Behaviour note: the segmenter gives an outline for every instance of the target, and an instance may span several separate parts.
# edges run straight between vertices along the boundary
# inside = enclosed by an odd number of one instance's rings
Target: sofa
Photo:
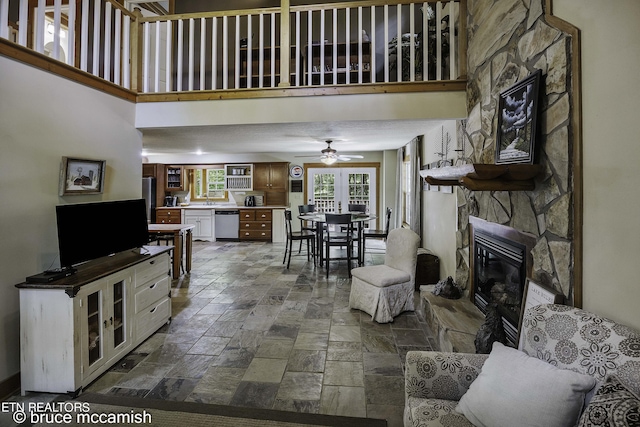
[[[640,404],[637,397],[640,392],[640,332],[610,320],[577,308],[561,305],[545,304],[529,308],[523,316],[522,337],[518,350],[495,342],[490,354],[473,354],[415,351],[407,352],[405,370],[405,400],[404,427],[459,426],[572,426],[640,426]]]

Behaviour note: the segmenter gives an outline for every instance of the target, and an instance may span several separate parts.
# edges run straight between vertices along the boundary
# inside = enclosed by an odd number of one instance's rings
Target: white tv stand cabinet
[[[142,250],[129,250],[88,262],[80,266],[74,275],[48,283],[23,283],[16,285],[20,293],[21,391],[23,396],[28,392],[67,393],[75,397],[85,387],[170,320],[171,312],[170,289],[171,285],[170,246],[148,246]]]

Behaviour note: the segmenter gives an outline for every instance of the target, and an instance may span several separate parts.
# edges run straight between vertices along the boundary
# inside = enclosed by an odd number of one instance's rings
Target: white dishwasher
[[[226,240],[235,241],[239,240],[239,210],[220,210],[216,209],[214,214],[215,224],[215,240]]]

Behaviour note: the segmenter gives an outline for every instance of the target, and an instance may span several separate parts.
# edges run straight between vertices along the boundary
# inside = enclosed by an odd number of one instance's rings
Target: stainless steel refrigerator
[[[152,177],[143,177],[142,180],[142,198],[144,198],[146,202],[147,218],[150,223],[156,223],[156,179]]]

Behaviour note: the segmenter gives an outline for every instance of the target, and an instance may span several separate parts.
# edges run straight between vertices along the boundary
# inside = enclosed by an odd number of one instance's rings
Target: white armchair
[[[390,231],[387,239],[385,259],[384,264],[356,268],[352,270],[352,280],[349,304],[350,308],[359,309],[371,315],[373,320],[379,323],[385,323],[392,322],[394,317],[404,311],[414,311],[414,288],[417,254],[420,238],[416,233],[408,229],[398,228]]]

